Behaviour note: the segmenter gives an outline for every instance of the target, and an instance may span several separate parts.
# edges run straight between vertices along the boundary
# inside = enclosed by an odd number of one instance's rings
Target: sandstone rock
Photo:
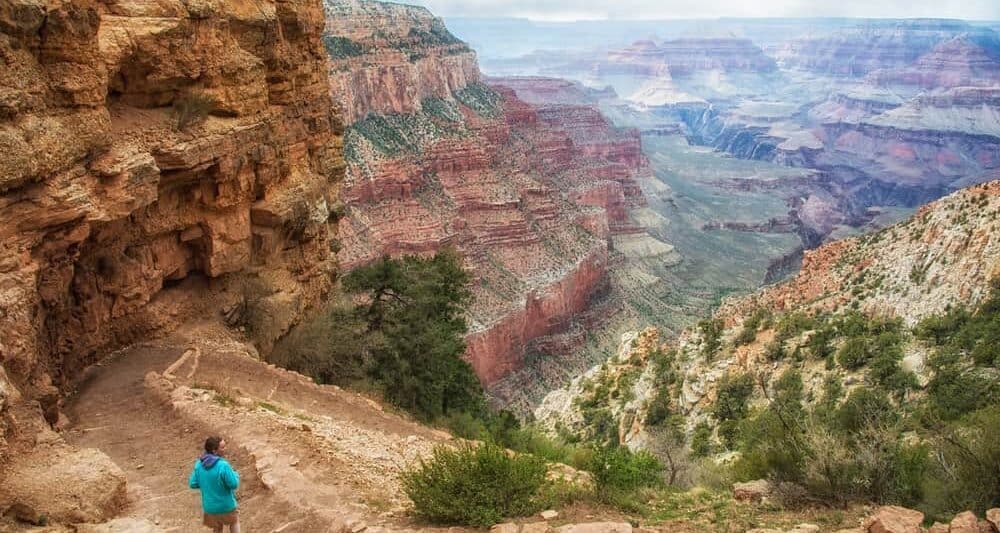
[[[545,520],[552,520],[558,517],[559,513],[554,510],[544,510],[539,513],[541,517]]]
[[[64,445],[39,447],[29,454],[15,458],[5,473],[4,483],[0,490],[0,508],[12,511],[18,519],[38,524],[43,516],[53,522],[71,523],[78,522],[99,522],[110,519],[126,505],[126,484],[124,472],[106,456],[97,450],[89,449],[77,450]]]
[[[995,508],[987,510],[986,515],[986,519],[998,533],[1000,533],[1000,508]]]
[[[797,525],[790,529],[785,532],[787,533],[819,533],[820,527],[814,524],[803,523]]]
[[[928,527],[927,533],[949,533],[949,527],[947,524],[943,524],[939,522],[935,522],[929,529]]]
[[[949,533],[979,533],[978,520],[975,515],[970,510],[957,514],[950,523],[949,528]]]
[[[323,13],[320,1],[255,2],[253,10],[230,0],[142,2],[40,2],[17,0],[17,22],[1,21],[0,127],[0,185],[0,324],[4,367],[27,401],[43,400],[47,422],[58,421],[59,392],[106,351],[179,325],[179,321],[231,300],[226,283],[205,284],[196,280],[242,272],[252,261],[262,280],[280,287],[294,305],[281,308],[292,322],[328,290],[335,261],[326,241],[334,228],[309,216],[301,233],[315,237],[308,243],[292,239],[283,219],[271,242],[255,236],[249,213],[256,203],[292,197],[309,213],[324,213],[327,200],[334,201],[343,169],[339,122],[332,107],[321,44]],[[184,131],[169,111],[198,89],[217,105]],[[32,433],[2,432],[19,438]]]
[[[490,533],[520,533],[520,525],[513,523],[502,523],[494,525],[490,529]]]
[[[757,503],[761,502],[771,494],[771,486],[768,481],[763,479],[746,482],[738,482],[733,484],[733,496],[737,501]]]
[[[921,529],[920,525],[924,516],[921,512],[897,506],[882,506],[877,509],[874,514],[867,518],[864,523],[864,529],[869,533],[921,533]]]
[[[553,528],[544,522],[524,523],[521,527],[520,533],[551,533]]]
[[[592,522],[594,523],[570,524],[556,528],[556,533],[632,533],[633,529],[629,523],[621,522]]]

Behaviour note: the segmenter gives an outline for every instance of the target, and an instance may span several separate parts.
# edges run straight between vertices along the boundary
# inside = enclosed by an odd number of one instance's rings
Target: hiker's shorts
[[[214,514],[204,513],[203,524],[207,527],[215,529],[227,525],[233,525],[238,523],[238,509],[233,509],[235,510],[226,513]]]

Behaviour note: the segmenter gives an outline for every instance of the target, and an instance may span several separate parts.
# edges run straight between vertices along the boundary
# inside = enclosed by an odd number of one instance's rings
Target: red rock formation
[[[324,41],[330,56],[330,81],[333,97],[342,104],[345,122],[350,124],[370,113],[408,113],[420,110],[422,100],[431,97],[450,97],[453,92],[479,80],[480,74],[474,52],[448,32],[443,23],[423,7],[358,0],[325,0],[328,16]]]
[[[937,45],[931,51],[917,59],[913,65],[900,69],[886,69],[873,71],[868,77],[871,82],[878,85],[912,85],[928,89],[970,86],[992,86],[1000,83],[1000,62],[989,56],[985,50],[963,35]]]
[[[925,187],[949,185],[956,180],[988,173],[1000,166],[1000,126],[993,111],[1000,102],[1000,89],[987,87],[963,87],[919,96],[902,105],[874,116],[861,119],[859,125],[846,122],[826,124],[824,130],[828,145],[838,152],[847,153],[858,161],[867,161],[879,171],[880,179]]]
[[[329,98],[325,59],[320,40],[325,16],[318,0],[260,1],[250,9],[241,2],[153,2],[101,1],[45,2],[6,0],[0,8],[0,141],[6,155],[0,159],[0,368],[0,463],[42,440],[54,445],[60,441],[43,424],[59,422],[60,393],[80,378],[82,370],[111,348],[140,339],[241,298],[241,290],[231,290],[251,267],[261,284],[261,305],[274,309],[277,319],[256,331],[265,346],[328,289],[335,264],[329,250],[328,206],[336,200],[335,184],[343,176],[339,124]]]
[[[486,82],[494,86],[503,86],[497,90],[515,92],[518,99],[533,105],[564,104],[595,104],[599,98],[615,96],[604,91],[587,88],[577,82],[559,78],[535,76],[510,76],[498,78],[486,78]]]
[[[529,341],[561,330],[569,319],[587,310],[590,297],[606,272],[607,250],[598,247],[553,282],[528,292],[524,297],[523,307],[472,333],[467,339],[467,357],[480,379],[487,383],[492,383],[523,366],[524,350]]]
[[[601,75],[627,75],[639,77],[671,79],[673,77],[690,75],[697,72],[718,70],[726,71],[770,72],[777,68],[774,60],[764,55],[762,50],[748,39],[732,38],[682,38],[664,41],[658,44],[649,40],[638,41],[623,49],[610,52],[597,68]]]
[[[783,67],[807,70],[836,76],[861,77],[881,69],[905,69],[940,43],[962,36],[967,36],[977,41],[996,41],[996,36],[990,29],[973,26],[961,21],[937,20],[905,20],[889,22],[885,24],[871,23],[825,36],[796,38],[784,43],[773,55]]]
[[[774,71],[776,67],[774,60],[764,55],[761,49],[748,39],[736,38],[682,38],[661,42],[658,47],[658,52],[668,65],[673,76],[684,76],[700,71],[714,70],[731,71],[764,72]]]
[[[492,88],[474,82],[479,73],[458,75],[451,71],[475,68],[474,57],[457,42],[431,46],[427,41],[448,40],[443,25],[424,10],[390,4],[334,2],[326,37],[358,43],[357,54],[335,60],[331,76],[332,92],[347,103],[346,121],[355,123],[346,136],[348,170],[342,193],[349,213],[340,223],[340,264],[349,269],[384,254],[429,253],[451,245],[460,249],[473,276],[474,303],[468,315],[474,331],[469,337],[467,357],[487,385],[522,366],[526,346],[537,339],[560,331],[587,309],[590,298],[602,283],[608,258],[607,237],[613,229],[630,227],[625,208],[645,202],[634,176],[647,167],[637,132],[616,130],[595,108],[587,105],[532,106],[517,96],[517,90],[553,98],[587,98],[579,85],[539,78],[516,79],[511,88],[498,79]],[[421,70],[423,78],[407,74],[378,83],[356,83],[358,70],[377,76]],[[420,36],[401,49],[397,42],[381,40],[384,33],[399,37]],[[404,78],[415,86],[406,94],[391,91]],[[462,83],[424,83],[426,79],[458,80]],[[385,119],[371,115],[402,112],[406,114]],[[473,62],[447,63],[465,55]],[[349,43],[333,41],[342,53]]]

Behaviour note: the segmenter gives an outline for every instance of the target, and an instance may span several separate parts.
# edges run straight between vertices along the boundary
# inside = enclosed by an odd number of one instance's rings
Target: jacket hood
[[[208,453],[203,453],[199,458],[199,460],[205,469],[210,469],[222,458],[219,456],[214,454]]]

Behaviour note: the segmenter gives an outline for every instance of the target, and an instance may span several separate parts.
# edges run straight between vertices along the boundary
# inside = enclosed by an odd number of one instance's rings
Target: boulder
[[[559,516],[558,512],[554,510],[545,510],[540,513],[541,518],[545,520],[553,520]]]
[[[864,525],[864,530],[870,533],[922,533],[920,525],[924,516],[921,512],[897,506],[882,506],[877,509],[874,514],[866,519]]]
[[[733,485],[733,496],[737,501],[755,503],[759,503],[771,495],[771,484],[766,480],[761,479],[742,483],[738,482]]]
[[[514,523],[502,523],[494,525],[490,529],[490,533],[519,533],[520,529],[519,525]]]
[[[927,533],[949,533],[949,525],[938,522],[935,522],[927,531]]]
[[[126,504],[126,479],[121,469],[102,453],[93,449],[74,449],[67,445],[38,447],[30,454],[17,457],[10,466],[0,491],[0,512],[9,512],[20,520],[37,524],[43,521],[65,523],[96,523],[108,520],[115,516]]]
[[[966,511],[955,516],[951,522],[949,528],[950,533],[979,533],[978,521],[974,513],[970,511]]]
[[[986,521],[990,524],[992,528],[995,532],[1000,533],[1000,508],[989,509],[986,513]]]

